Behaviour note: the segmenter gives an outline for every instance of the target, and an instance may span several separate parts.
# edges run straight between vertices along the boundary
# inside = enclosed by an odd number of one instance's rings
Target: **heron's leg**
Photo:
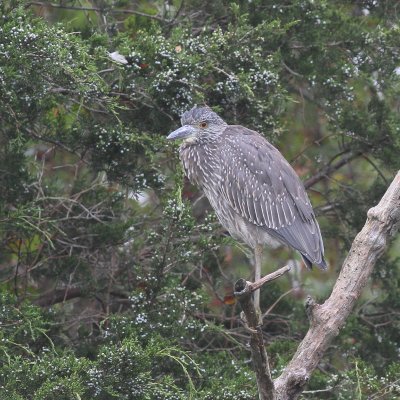
[[[254,281],[260,280],[261,276],[262,257],[263,253],[263,245],[259,244],[257,244],[254,249],[255,263],[255,268]],[[260,303],[260,290],[256,290],[254,293],[254,304],[256,309],[260,314],[261,316]]]

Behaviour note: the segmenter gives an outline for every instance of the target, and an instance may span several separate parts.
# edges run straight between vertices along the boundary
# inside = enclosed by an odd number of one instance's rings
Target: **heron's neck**
[[[199,151],[203,148],[209,150],[207,151],[212,151],[216,149],[218,145],[219,141],[219,135],[204,135],[200,136],[193,136],[188,138],[183,141],[180,147],[181,151],[189,147],[194,147],[193,151]]]
[[[215,173],[219,170],[218,163],[219,165],[218,147],[219,141],[217,136],[211,140],[204,141],[199,139],[191,142],[185,141],[180,147],[180,158],[187,176],[191,182],[203,188],[210,184],[212,180],[216,177]]]

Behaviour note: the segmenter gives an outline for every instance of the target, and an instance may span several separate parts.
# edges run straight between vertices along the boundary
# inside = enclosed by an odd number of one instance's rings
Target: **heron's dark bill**
[[[170,140],[183,139],[188,138],[196,134],[196,130],[193,126],[185,125],[174,131],[167,136],[167,139]]]

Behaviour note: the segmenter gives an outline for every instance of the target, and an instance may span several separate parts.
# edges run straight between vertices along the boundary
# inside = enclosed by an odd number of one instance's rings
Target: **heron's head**
[[[208,107],[195,107],[184,113],[181,118],[181,127],[169,134],[170,135],[166,138],[170,140],[180,139],[184,139],[184,141],[193,142],[201,140],[211,140],[216,137],[224,131],[227,125],[226,122]]]

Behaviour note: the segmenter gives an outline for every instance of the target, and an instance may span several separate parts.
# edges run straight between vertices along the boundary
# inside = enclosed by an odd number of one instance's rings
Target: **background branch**
[[[355,153],[351,152],[345,156],[335,163],[330,163],[323,168],[315,175],[305,181],[304,184],[305,188],[308,189],[317,183],[338,170],[343,166],[349,163],[353,160],[363,154],[359,151]]]
[[[58,8],[63,9],[78,11],[90,11],[103,13],[120,14],[132,14],[152,19],[162,22],[171,22],[156,15],[149,14],[129,9],[119,9],[109,8],[91,7],[77,6],[60,4],[56,4],[47,2],[35,1],[31,1],[25,6],[28,7],[32,5],[44,7]]]

